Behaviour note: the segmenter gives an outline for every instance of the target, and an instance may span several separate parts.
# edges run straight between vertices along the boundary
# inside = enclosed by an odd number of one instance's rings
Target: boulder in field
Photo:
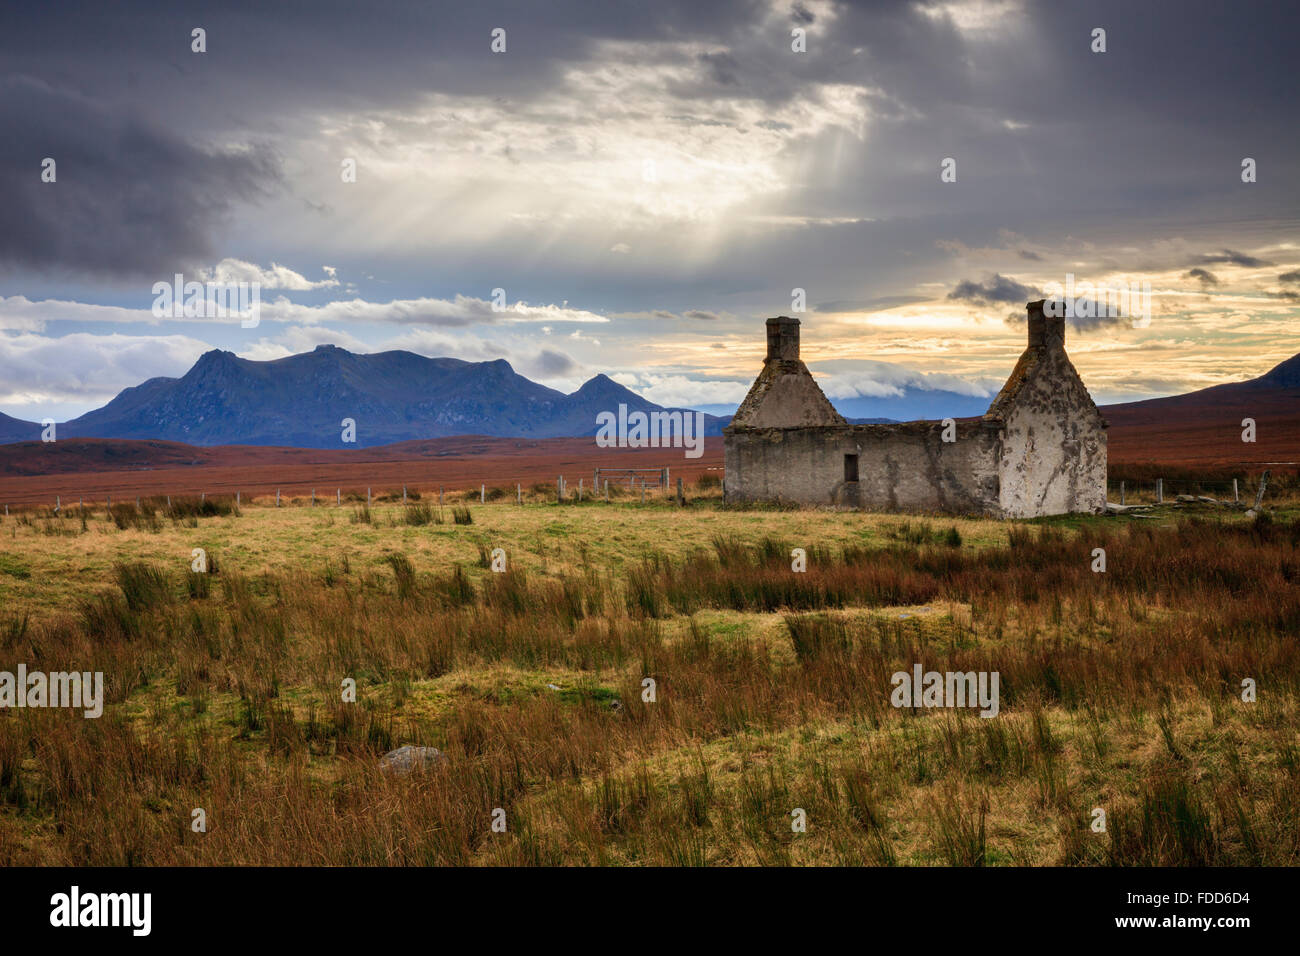
[[[418,769],[427,769],[444,764],[448,761],[446,755],[437,749],[432,747],[405,745],[386,754],[380,761],[380,766],[383,771],[406,774]]]

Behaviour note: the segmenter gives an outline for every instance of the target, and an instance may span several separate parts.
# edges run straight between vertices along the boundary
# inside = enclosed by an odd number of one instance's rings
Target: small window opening
[[[844,482],[858,482],[859,478],[859,473],[858,462],[859,456],[855,454],[846,454],[844,457]]]

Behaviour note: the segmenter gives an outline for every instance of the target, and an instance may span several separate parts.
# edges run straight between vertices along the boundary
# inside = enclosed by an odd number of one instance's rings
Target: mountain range
[[[596,434],[596,414],[626,405],[630,411],[686,411],[658,406],[600,373],[569,395],[537,383],[515,372],[506,360],[473,363],[449,358],[427,358],[404,350],[360,355],[332,345],[320,345],[314,351],[265,362],[244,359],[221,349],[206,352],[182,378],[155,378],[121,392],[105,406],[57,426],[57,438],[164,439],[198,446],[243,445],[318,448],[369,447],[406,441],[467,435],[526,438],[578,437]],[[1247,416],[1280,422],[1300,412],[1300,358],[1297,354],[1256,379],[1220,385],[1177,396],[1104,406],[1104,415],[1131,435],[1133,428],[1185,429],[1189,447],[1200,441],[1200,429],[1212,420],[1224,428]],[[907,396],[909,412],[917,400],[926,417],[971,417],[986,411],[987,399],[945,392]],[[834,404],[852,422],[887,422],[900,399],[849,399]],[[0,444],[39,440],[42,426],[0,414]],[[731,417],[706,413],[705,435],[719,435]],[[356,421],[356,445],[342,443],[342,420]]]
[[[629,412],[672,411],[645,399],[601,373],[568,395],[517,374],[505,359],[476,363],[447,358],[427,358],[404,350],[361,355],[333,345],[321,345],[311,352],[263,362],[244,359],[222,349],[206,352],[182,378],[155,378],[124,390],[105,406],[57,426],[56,438],[159,439],[203,446],[232,444],[313,448],[348,448],[343,439],[345,418],[355,422],[355,447],[368,447],[412,440],[471,434],[491,436],[541,438],[595,435],[597,413],[627,406]],[[0,443],[39,439],[41,426],[4,416],[0,418]],[[718,435],[727,419],[705,415],[705,434]]]

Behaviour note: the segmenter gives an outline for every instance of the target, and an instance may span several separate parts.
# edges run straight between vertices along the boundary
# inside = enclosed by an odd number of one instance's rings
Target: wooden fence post
[[[442,486],[440,486],[439,491],[439,502],[440,508],[443,504],[444,494],[444,490]]]
[[[241,492],[237,490],[236,503],[236,507],[239,508],[241,501]],[[139,507],[139,499],[137,499],[137,507]]]
[[[369,485],[367,488],[367,506],[368,510],[371,506],[372,500],[371,489]]]
[[[276,508],[280,507],[280,490],[281,489],[277,488],[276,495],[275,506]]]
[[[481,484],[480,493],[480,503],[485,505],[485,484]]]
[[[557,476],[557,502],[563,502],[563,476]]]
[[[336,506],[341,506],[341,488],[336,487]]]
[[[1120,487],[1120,502],[1121,506],[1125,505],[1126,501],[1126,495],[1125,482],[1121,480]]]
[[[407,505],[407,488],[405,483],[402,488],[402,497],[403,505]]]
[[[684,494],[683,479],[679,476],[677,479],[677,504],[680,506],[684,506]]]
[[[521,484],[517,483],[517,504],[522,505],[522,495]]]
[[[609,483],[607,479],[604,482],[604,498],[607,503],[609,500]]]
[[[316,496],[315,495],[315,491],[314,486],[311,490],[311,496],[310,507],[314,508]]]
[[[1157,504],[1163,504],[1163,479],[1157,477],[1156,482],[1156,498]]]
[[[644,504],[645,502],[645,480],[643,477],[641,480],[641,503]]]
[[[1255,502],[1254,507],[1257,511],[1260,508],[1265,491],[1268,479],[1271,471],[1265,470],[1261,477]]]
[[[1234,503],[1239,503],[1239,498],[1238,479],[1234,478],[1233,483]]]
[[[577,499],[580,503],[583,497],[583,493],[584,479],[580,478],[580,481]]]

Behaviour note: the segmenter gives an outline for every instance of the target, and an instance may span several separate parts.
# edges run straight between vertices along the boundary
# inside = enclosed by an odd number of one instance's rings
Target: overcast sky
[[[743,397],[764,356],[763,317],[799,313],[805,359],[833,398],[888,395],[907,385],[991,395],[1024,347],[1023,303],[1054,282],[1151,283],[1151,324],[1080,320],[1067,336],[1072,358],[1100,403],[1167,394],[1257,375],[1295,353],[1300,294],[1300,133],[1294,47],[1300,15],[1293,4],[1179,0],[1175,2],[682,2],[348,3],[345,2],[8,4],[0,27],[0,411],[30,420],[71,417],[154,375],[178,376],[213,346],[264,360],[332,343],[363,352],[395,348],[475,360],[507,358],[520,373],[568,392],[601,371],[663,404],[734,405]],[[152,285],[175,275],[262,282],[261,325],[247,330],[235,319],[154,320]],[[805,289],[807,312],[792,313],[794,288]],[[499,287],[512,309],[495,313],[489,303]],[[193,52],[192,29],[206,30],[206,52]],[[41,181],[44,158],[56,160],[55,182]],[[955,182],[941,181],[943,160],[955,160]],[[1243,182],[1244,159],[1255,160],[1256,182]],[[505,30],[505,52],[490,49],[496,28]],[[1093,52],[1095,28],[1105,29],[1105,52]],[[356,182],[342,181],[347,159],[356,161]]]

